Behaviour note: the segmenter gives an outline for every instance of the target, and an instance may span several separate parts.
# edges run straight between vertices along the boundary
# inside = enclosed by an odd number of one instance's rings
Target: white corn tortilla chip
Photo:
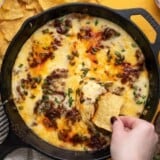
[[[23,16],[23,9],[20,5],[17,0],[5,0],[3,6],[2,4],[2,8],[0,8],[0,20],[12,20],[20,18],[24,17]]]
[[[11,41],[13,37],[20,27],[21,25],[21,21],[2,21],[4,22],[0,23],[0,27],[3,34],[4,34],[4,38],[9,42]]]
[[[82,2],[89,2],[98,3],[98,0],[38,0],[39,2],[39,3],[44,10],[52,7],[56,5],[62,4],[65,3]]]
[[[106,130],[110,131],[112,130],[110,122],[110,118],[113,116],[118,116],[120,112],[120,110],[123,104],[123,98],[120,96],[118,96],[114,94],[108,92],[108,93],[104,94],[106,95],[101,96],[98,102],[98,107],[94,116],[92,120],[95,125]]]
[[[4,38],[4,36],[2,32],[0,30],[0,65],[1,67],[3,57],[7,48],[9,44]]]
[[[31,1],[31,2],[26,4],[26,6],[25,6],[27,10],[35,10],[37,14],[38,13],[42,11],[42,8],[38,2],[39,1]]]

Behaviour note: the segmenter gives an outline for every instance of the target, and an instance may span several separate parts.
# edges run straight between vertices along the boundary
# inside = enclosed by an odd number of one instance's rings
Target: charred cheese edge
[[[12,71],[12,94],[19,113],[28,127],[43,140],[55,146],[71,150],[94,150],[101,149],[110,144],[110,133],[105,134],[96,129],[95,125],[104,128],[111,130],[109,117],[117,115],[128,115],[136,117],[140,116],[144,108],[148,95],[149,86],[148,73],[146,69],[144,56],[141,50],[134,40],[119,26],[107,20],[100,18],[81,14],[73,13],[56,19],[49,22],[34,32],[21,48]],[[106,123],[100,121],[102,116],[105,118]],[[118,103],[118,99],[124,100]],[[105,102],[105,95],[107,95]]]

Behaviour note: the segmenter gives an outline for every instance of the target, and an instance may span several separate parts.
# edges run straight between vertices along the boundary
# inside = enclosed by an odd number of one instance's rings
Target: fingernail
[[[117,119],[114,115],[113,118],[112,116],[110,120],[111,124],[115,124],[114,123]]]

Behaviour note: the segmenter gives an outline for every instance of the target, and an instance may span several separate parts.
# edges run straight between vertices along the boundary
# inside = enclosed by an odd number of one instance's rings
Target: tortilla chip
[[[4,21],[0,23],[0,29],[4,35],[4,38],[8,41],[10,42],[16,33],[20,28],[24,21],[35,14],[35,11],[31,10],[32,11],[24,11],[23,16],[24,14],[24,17],[20,19],[8,21]]]
[[[39,2],[39,3],[43,9],[44,10],[48,9],[49,8],[56,6],[54,5],[59,5],[65,3],[81,2],[89,2],[98,3],[98,0],[38,0]]]
[[[5,11],[2,7],[0,10],[0,20],[12,20],[20,18],[24,17],[23,16],[23,12],[19,10],[15,10],[15,9],[9,11]]]
[[[95,111],[95,107],[94,104],[90,103],[91,104],[87,103],[89,104],[83,103],[81,103],[80,100],[80,96],[76,96],[76,99],[75,100],[77,109],[79,110],[82,117],[83,121],[90,121],[90,120],[93,116]]]
[[[18,21],[21,21],[21,24],[27,19],[33,16],[37,13],[36,10],[24,10],[23,14],[24,12],[24,17]]]
[[[23,16],[23,9],[20,5],[17,0],[11,0],[13,1],[9,0],[5,0],[3,6],[2,4],[2,8],[0,8],[0,20],[12,20],[20,18],[24,17]]]
[[[4,35],[5,41],[6,39],[9,43],[10,42],[17,31],[20,27],[21,25],[21,21],[17,20],[18,21],[2,21],[4,22],[0,23],[0,27],[2,32]]]
[[[59,4],[63,3],[64,0],[38,0],[40,5],[41,6],[43,10],[45,10],[54,6],[57,4]]]
[[[80,111],[83,121],[87,121],[86,122],[88,121],[93,117],[95,110],[94,104],[79,104],[78,109]]]
[[[65,0],[63,1],[67,3],[78,2],[84,2],[95,3],[99,2],[96,0]]]
[[[0,7],[3,5],[4,1],[5,0],[0,0]]]
[[[31,2],[26,4],[26,6],[25,6],[27,10],[35,10],[37,14],[38,13],[42,11],[42,8],[38,2],[39,1],[31,1]]]
[[[0,30],[0,66],[1,66],[3,58],[4,55],[7,48],[9,44],[4,38],[4,36],[2,32]]]
[[[120,96],[118,96],[114,94],[110,93],[106,93],[105,95],[101,96],[98,102],[98,107],[94,116],[92,120],[95,125],[106,130],[110,131],[112,130],[110,122],[110,118],[113,116],[118,116],[120,112],[120,110],[123,104],[123,98]]]
[[[21,7],[17,0],[5,0],[3,5],[2,8],[6,10],[10,10],[14,8],[17,9],[21,8]]]
[[[29,4],[34,1],[32,0],[19,0],[19,1],[24,3]]]
[[[121,115],[126,115],[135,117],[139,117],[141,114],[143,110],[143,103],[142,105],[138,104],[135,103],[134,98],[133,100],[129,99],[130,100],[126,99],[125,102],[125,103],[121,109],[120,112]]]

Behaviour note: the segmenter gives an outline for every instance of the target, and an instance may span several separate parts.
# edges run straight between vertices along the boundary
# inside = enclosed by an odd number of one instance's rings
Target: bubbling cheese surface
[[[103,100],[103,106],[105,106],[104,94],[109,99],[110,94],[117,99],[121,99],[119,111],[113,112],[118,115],[113,115],[106,111],[108,118],[109,116],[128,115],[138,117],[142,114],[148,95],[149,86],[148,73],[145,64],[145,59],[141,50],[134,40],[119,26],[105,19],[81,14],[73,13],[50,21],[35,32],[31,36],[22,47],[19,53],[13,68],[12,77],[12,94],[19,113],[28,127],[43,140],[55,146],[71,150],[97,150],[106,147],[110,142],[110,133],[105,134],[96,129],[93,119],[95,114],[99,117],[96,113],[97,108],[101,107],[101,100]],[[117,101],[110,100],[111,106],[113,111]],[[96,123],[100,124],[99,122],[96,117]],[[99,113],[104,115],[106,113]]]

